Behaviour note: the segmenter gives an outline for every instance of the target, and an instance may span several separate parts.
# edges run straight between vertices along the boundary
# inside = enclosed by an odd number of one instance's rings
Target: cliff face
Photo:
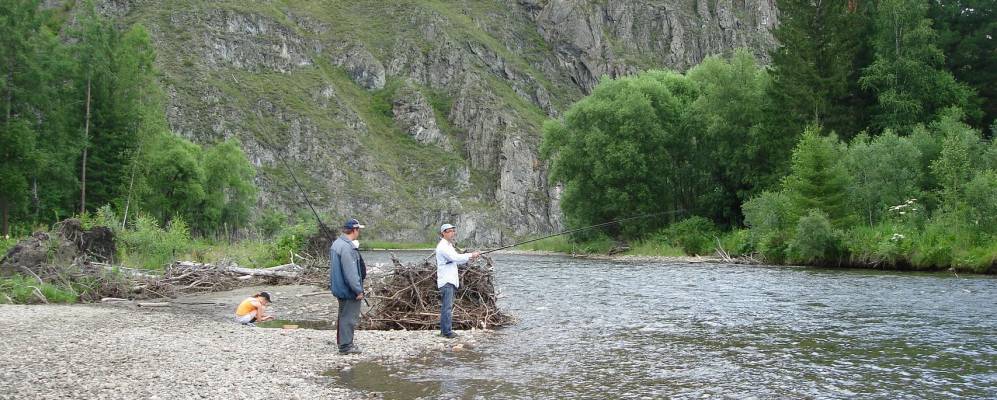
[[[159,52],[158,64],[169,99],[168,118],[173,131],[200,143],[237,137],[259,171],[260,207],[293,212],[304,207],[278,159],[288,160],[319,210],[338,220],[353,215],[370,224],[370,235],[389,240],[425,240],[434,237],[434,227],[447,220],[460,226],[460,239],[489,244],[560,229],[559,188],[547,179],[547,167],[537,154],[543,119],[554,117],[593,88],[602,75],[619,76],[651,68],[686,69],[711,54],[724,53],[738,47],[751,47],[762,59],[773,41],[769,31],[777,21],[774,0],[707,0],[443,1],[421,0],[357,3],[346,1],[197,1],[107,0],[98,7],[124,24],[142,23],[151,33]]]

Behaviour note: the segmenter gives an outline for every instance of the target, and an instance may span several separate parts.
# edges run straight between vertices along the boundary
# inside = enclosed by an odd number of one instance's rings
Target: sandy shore
[[[0,305],[0,351],[5,362],[0,369],[0,398],[92,398],[111,399],[224,398],[228,399],[257,398],[366,398],[372,395],[340,387],[333,378],[322,376],[323,372],[341,370],[363,360],[399,361],[426,351],[448,351],[456,342],[442,338],[432,331],[357,331],[355,342],[365,351],[362,355],[341,356],[336,352],[335,331],[270,329],[237,325],[229,319],[233,304],[258,288],[243,289],[178,299],[173,307],[149,309],[126,303],[114,305]],[[328,295],[302,296],[322,289],[304,286],[268,288],[277,294],[274,310],[281,319],[315,319],[335,314],[335,300]],[[484,333],[465,332],[459,341],[468,346]]]

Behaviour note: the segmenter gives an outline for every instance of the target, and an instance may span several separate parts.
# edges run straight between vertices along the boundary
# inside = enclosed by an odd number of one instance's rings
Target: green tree
[[[205,173],[200,161],[202,156],[200,147],[169,132],[163,132],[151,140],[149,149],[144,158],[144,171],[142,175],[141,208],[155,216],[164,227],[175,215],[180,215],[186,220],[193,220],[193,216],[198,215],[205,199]]]
[[[206,175],[206,191],[205,204],[202,208],[202,227],[213,230],[225,226],[231,229],[235,229],[245,226],[248,221],[250,208],[255,204],[256,188],[253,183],[255,171],[242,150],[237,140],[228,140],[208,148],[204,153],[202,165]]]
[[[769,112],[774,121],[773,128],[784,131],[784,135],[795,135],[803,130],[807,124],[815,123],[845,135],[857,132],[865,126],[864,110],[872,100],[857,87],[860,68],[868,64],[870,50],[866,38],[871,30],[871,16],[874,11],[874,3],[849,0],[808,1],[778,0],[779,26],[772,32],[780,45],[771,51],[771,73],[773,84],[768,87],[773,104]]]
[[[980,232],[990,236],[997,235],[997,173],[993,170],[987,170],[977,174],[965,187],[966,202],[969,206],[969,223],[973,226]]]
[[[867,224],[872,225],[881,220],[882,215],[889,207],[900,204],[910,199],[921,199],[922,170],[919,162],[921,154],[911,139],[897,136],[892,130],[888,130],[876,138],[870,138],[866,135],[859,135],[851,142],[843,160],[845,167],[852,178],[848,191],[851,208],[860,213]]]
[[[652,71],[632,77],[603,81],[594,89],[592,94],[573,105],[560,121],[552,120],[545,123],[541,150],[544,157],[551,160],[551,180],[563,182],[565,188],[561,205],[569,226],[580,226],[643,213],[694,207],[705,174],[695,157],[701,153],[687,125],[689,106],[697,94],[695,85],[682,75],[670,72]],[[660,226],[660,219],[646,219],[622,227],[625,235],[640,235]]]
[[[107,20],[97,14],[91,1],[84,4],[79,28],[72,33],[77,42],[74,48],[79,67],[79,98],[83,99],[82,126],[84,145],[80,160],[81,209],[87,209],[89,204],[98,207],[122,198],[127,188],[129,165],[142,140],[142,130],[148,118],[163,118],[161,113],[149,113],[149,106],[156,103],[158,93],[153,66],[155,55],[150,39],[143,27],[137,25],[122,34]]]
[[[32,162],[35,156],[35,133],[30,119],[35,108],[31,96],[37,90],[38,76],[34,39],[42,28],[40,19],[37,14],[38,1],[5,1],[0,4],[0,66],[2,74],[0,78],[0,101],[3,105],[0,130],[0,189],[0,234],[7,236],[10,231],[10,213],[24,209],[28,199],[28,184]]]
[[[952,73],[956,79],[967,84],[977,91],[979,103],[982,109],[981,119],[974,119],[972,125],[978,129],[984,129],[997,120],[997,81],[997,41],[993,36],[997,30],[997,4],[992,0],[948,0],[946,1],[930,1],[929,15],[938,34],[938,45],[945,55],[946,69]]]
[[[783,186],[790,200],[796,215],[803,215],[813,210],[821,210],[835,227],[842,227],[849,223],[852,216],[848,207],[847,196],[847,189],[851,183],[848,173],[841,161],[844,151],[843,145],[833,136],[821,136],[816,127],[810,127],[803,134],[802,138],[793,151],[791,165],[791,173],[783,180]]]
[[[959,209],[964,203],[964,190],[966,185],[974,176],[983,159],[984,145],[979,132],[954,118],[954,116],[949,116],[932,125],[945,135],[939,157],[931,163],[931,171],[937,180],[942,201],[942,208],[948,210]]]
[[[741,225],[742,219],[740,204],[763,189],[775,186],[787,167],[790,149],[797,138],[796,134],[786,135],[781,130],[769,129],[764,124],[767,101],[768,75],[757,63],[752,55],[744,50],[739,50],[729,62],[719,57],[709,57],[688,72],[687,77],[698,85],[700,94],[691,106],[691,126],[703,133],[697,135],[703,149],[708,152],[708,162],[712,181],[719,189],[710,193],[706,203],[706,215],[729,226]]]
[[[952,74],[943,69],[944,55],[936,45],[937,35],[931,27],[931,20],[926,17],[928,4],[923,0],[884,0],[879,3],[875,24],[876,29],[873,41],[875,52],[874,62],[864,70],[860,82],[863,88],[876,94],[877,103],[874,109],[872,122],[875,127],[881,129],[892,128],[904,133],[918,123],[926,123],[936,118],[938,112],[949,106],[956,106],[967,109],[972,91],[965,85],[956,81]]]

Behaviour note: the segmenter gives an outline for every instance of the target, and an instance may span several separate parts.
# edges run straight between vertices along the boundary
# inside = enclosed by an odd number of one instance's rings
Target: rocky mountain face
[[[104,0],[97,7],[124,25],[142,23],[150,32],[156,45],[163,86],[169,95],[168,118],[174,132],[201,143],[236,137],[259,170],[260,209],[294,213],[305,208],[280,160],[287,161],[320,211],[334,222],[353,215],[370,225],[369,235],[385,240],[425,241],[435,237],[434,228],[445,221],[458,225],[459,239],[480,244],[496,244],[560,229],[563,224],[558,205],[559,187],[547,179],[547,164],[537,156],[542,124],[588,93],[604,75],[615,77],[653,68],[687,69],[709,55],[727,53],[738,47],[750,47],[763,59],[774,42],[770,33],[778,15],[773,0],[526,0],[443,1],[423,0],[377,1],[204,1]]]

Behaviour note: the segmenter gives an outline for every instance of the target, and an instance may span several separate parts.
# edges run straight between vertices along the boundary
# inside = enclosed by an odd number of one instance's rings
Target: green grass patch
[[[666,257],[680,257],[686,255],[684,251],[679,247],[674,246],[670,243],[666,241],[657,240],[653,239],[640,240],[631,245],[631,249],[624,254],[628,255]]]
[[[616,245],[613,241],[607,237],[598,237],[592,240],[581,242],[572,241],[568,236],[557,236],[522,245],[520,248],[526,250],[555,252],[569,254],[606,254]]]
[[[14,247],[21,238],[14,237],[6,238],[0,237],[0,256],[5,255],[8,251]]]
[[[9,304],[28,304],[51,303],[75,303],[78,299],[77,295],[71,289],[67,289],[48,283],[40,283],[32,277],[28,277],[19,275],[15,275],[11,277],[0,279],[0,303]]]

